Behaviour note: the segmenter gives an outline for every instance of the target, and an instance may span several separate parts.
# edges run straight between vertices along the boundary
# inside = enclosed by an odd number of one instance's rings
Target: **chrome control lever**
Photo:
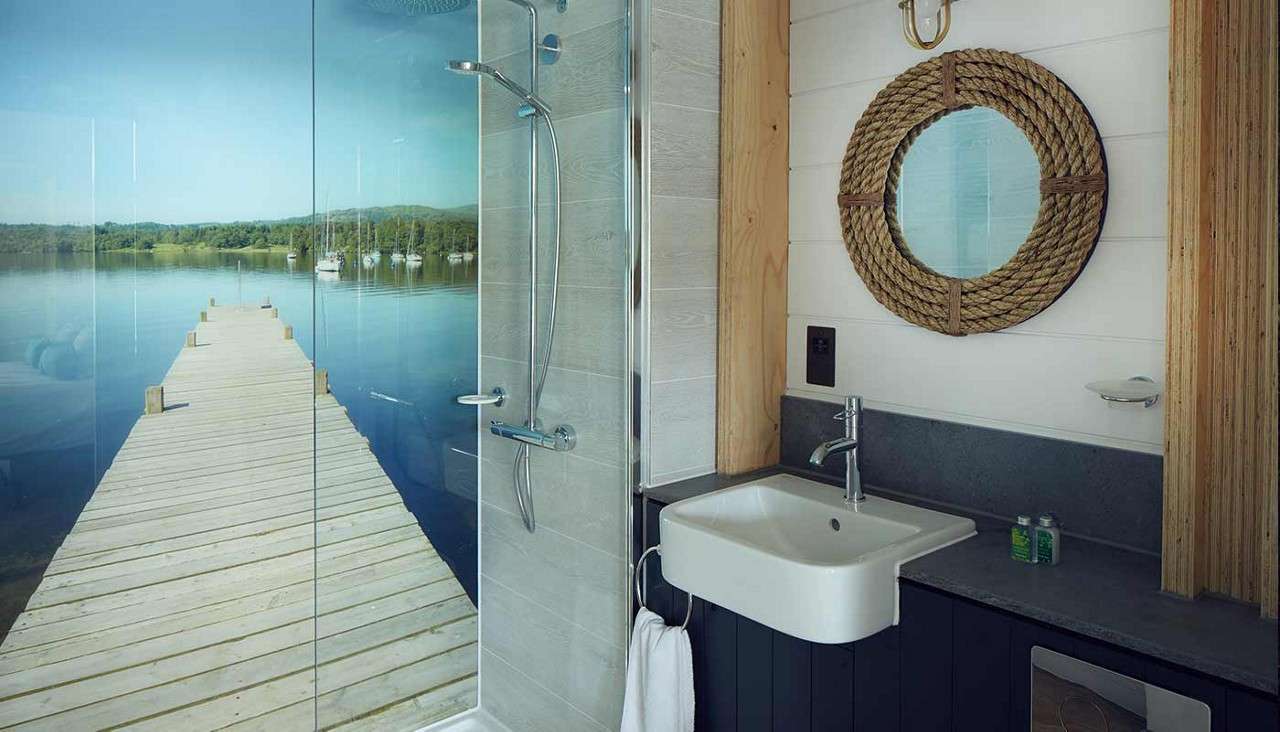
[[[571,426],[565,425],[556,426],[550,434],[534,428],[512,425],[495,420],[490,422],[490,430],[492,434],[533,446],[556,451],[570,451],[576,446],[576,433]]]
[[[493,405],[498,407],[502,407],[506,399],[507,393],[500,387],[496,387],[488,394],[481,394],[461,395],[456,397],[456,402],[461,405],[472,406],[482,406]]]

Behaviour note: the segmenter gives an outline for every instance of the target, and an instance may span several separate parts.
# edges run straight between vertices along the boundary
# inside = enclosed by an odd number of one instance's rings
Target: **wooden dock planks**
[[[312,366],[271,309],[210,308],[195,332],[195,346],[183,348],[163,382],[164,411],[139,419],[0,648],[0,729],[325,729],[412,730],[476,704],[477,611],[447,564],[440,558],[339,403],[328,393],[316,395]]]

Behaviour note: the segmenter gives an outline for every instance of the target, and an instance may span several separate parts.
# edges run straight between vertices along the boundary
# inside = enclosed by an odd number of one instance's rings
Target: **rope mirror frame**
[[[1098,129],[1084,104],[1065,83],[1044,67],[1016,54],[990,49],[967,49],[943,54],[908,69],[880,91],[857,122],[843,159],[837,196],[843,240],[854,267],[876,300],[899,317],[930,330],[954,336],[997,331],[1020,323],[1046,309],[1074,283],[1095,248],[1105,219],[1108,177],[1105,154]],[[972,278],[952,278],[934,271],[911,253],[896,216],[897,187],[907,149],[927,127],[952,112],[974,107],[992,108],[1013,122],[1027,137],[1040,163],[1040,207],[1030,234],[1009,261],[987,274]]]

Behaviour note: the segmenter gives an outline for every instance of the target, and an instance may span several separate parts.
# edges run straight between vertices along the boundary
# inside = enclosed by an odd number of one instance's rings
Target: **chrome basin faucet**
[[[846,462],[846,474],[845,499],[846,503],[858,503],[864,500],[858,461],[858,453],[862,413],[861,397],[847,396],[844,410],[835,415],[835,419],[844,421],[845,429],[845,437],[822,443],[815,448],[810,457],[810,464],[816,467],[821,466],[829,455],[844,452]]]

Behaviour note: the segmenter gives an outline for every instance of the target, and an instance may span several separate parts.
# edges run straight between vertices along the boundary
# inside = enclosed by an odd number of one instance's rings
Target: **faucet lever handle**
[[[842,410],[833,415],[833,420],[838,421],[842,421],[846,419],[851,416],[850,410]]]

